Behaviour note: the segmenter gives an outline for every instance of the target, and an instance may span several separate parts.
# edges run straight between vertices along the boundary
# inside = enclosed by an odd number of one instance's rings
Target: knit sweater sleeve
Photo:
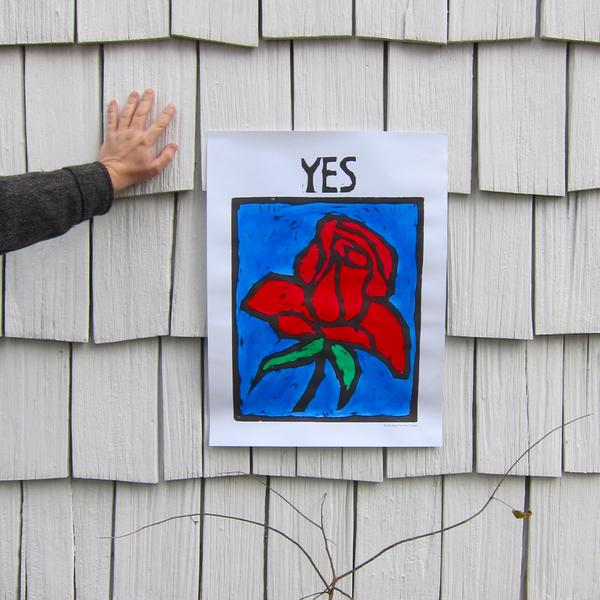
[[[0,253],[5,253],[63,234],[73,226],[96,215],[104,214],[110,209],[113,199],[113,187],[107,170],[100,162],[74,166],[50,172],[34,172],[16,176],[0,177]]]

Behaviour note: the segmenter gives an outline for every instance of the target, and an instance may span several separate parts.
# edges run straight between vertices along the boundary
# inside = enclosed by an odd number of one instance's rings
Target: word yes
[[[356,187],[356,175],[347,165],[351,162],[356,162],[356,156],[347,156],[342,159],[340,163],[341,170],[348,176],[350,180],[349,184],[338,188],[328,184],[328,178],[337,176],[337,172],[334,168],[329,168],[329,164],[334,164],[338,161],[337,157],[318,157],[312,164],[308,164],[303,157],[301,160],[302,169],[307,173],[307,193],[315,193],[314,180],[316,171],[321,163],[321,180],[322,184],[321,189],[321,193],[333,193],[340,192],[345,193],[350,192]]]

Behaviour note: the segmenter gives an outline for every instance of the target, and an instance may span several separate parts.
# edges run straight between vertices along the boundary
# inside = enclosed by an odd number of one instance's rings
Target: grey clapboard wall
[[[598,515],[594,502],[600,491],[600,268],[600,147],[598,143],[600,59],[600,42],[600,11],[595,0],[381,0],[263,0],[133,1],[125,6],[115,0],[4,0],[0,10],[0,176],[93,160],[103,135],[103,112],[112,96],[122,103],[130,89],[157,89],[157,110],[172,100],[178,113],[164,140],[179,143],[177,159],[161,177],[130,190],[107,214],[75,228],[67,235],[0,258],[0,599],[296,600],[324,587],[299,550],[264,524],[297,538],[325,573],[330,567],[319,530],[306,520],[323,518],[338,569],[347,570],[395,540],[450,525],[479,510],[509,464],[531,443],[561,423],[590,412],[595,414],[554,434],[517,466],[485,513],[465,526],[398,548],[340,582],[341,590],[359,600],[394,598],[522,599],[587,600],[598,597]],[[444,446],[439,449],[208,448],[207,444],[205,255],[207,131],[216,130],[404,130],[449,133],[448,301],[444,385]],[[155,521],[190,514],[127,537],[112,539]],[[534,512],[529,521],[516,520],[504,503]],[[222,513],[257,523],[226,520]]]

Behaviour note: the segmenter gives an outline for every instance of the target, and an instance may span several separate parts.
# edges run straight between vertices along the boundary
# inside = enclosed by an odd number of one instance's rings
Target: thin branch
[[[335,568],[333,561],[333,558],[331,553],[326,535],[324,524],[324,505],[326,498],[327,494],[325,493],[322,498],[321,502],[320,511],[320,529],[324,542],[325,549],[331,570],[332,576],[335,580],[336,575]]]
[[[309,594],[298,599],[301,600],[307,600],[311,598],[314,598],[315,600],[321,596],[327,593],[327,591],[326,590],[318,592]]]
[[[461,526],[469,522],[477,517],[484,512],[495,497],[498,490],[517,464],[526,456],[538,445],[553,433],[579,420],[589,417],[592,413],[577,417],[550,430],[524,451],[511,465],[503,475],[487,500],[480,509],[470,516],[458,522],[443,528],[414,536],[397,541],[387,546],[358,565],[342,574],[337,578],[336,582],[350,575],[355,573],[389,551],[403,544],[422,539],[446,532]]]
[[[282,531],[267,524],[240,517],[215,513],[194,513],[174,516],[152,523],[143,526],[131,532],[117,536],[104,537],[99,539],[119,539],[133,535],[151,527],[177,519],[200,517],[206,516],[232,520],[251,524],[277,533],[297,547],[307,559],[325,586],[325,590],[305,596],[299,600],[316,599],[325,594],[331,598],[334,592],[338,592],[347,598],[353,600],[349,594],[337,587],[337,583],[348,576],[355,573],[389,551],[403,544],[440,534],[459,527],[473,520],[483,513],[494,499],[505,504],[507,503],[494,496],[518,463],[543,441],[552,434],[575,422],[589,417],[593,413],[588,413],[566,422],[550,430],[524,451],[510,466],[502,476],[489,497],[480,509],[468,517],[456,523],[436,530],[399,540],[387,546],[358,565],[336,577],[332,556],[329,547],[324,526],[324,513],[323,509],[326,495],[322,498],[321,507],[321,521],[320,525],[308,517],[280,493],[268,488],[301,516],[320,530],[323,536],[326,550],[333,576],[332,582],[328,584],[325,578],[310,555],[301,544]],[[254,479],[264,485],[267,485],[254,475],[249,475]]]
[[[572,419],[550,430],[529,447],[515,460],[504,474],[496,486],[486,505],[492,500],[500,487],[512,471],[516,465],[538,445],[553,433],[577,421],[590,417],[594,413],[588,413],[586,414]]]
[[[228,472],[222,472],[218,475],[235,475],[246,476],[251,478],[258,483],[262,485],[268,489],[269,493],[273,493],[286,503],[292,509],[308,522],[314,526],[320,529],[320,525],[305,514],[289,500],[279,492],[270,487],[267,486],[266,482],[262,481],[260,478],[253,474],[249,474],[238,471],[232,471]],[[332,540],[327,540],[332,543]]]
[[[496,501],[501,503],[509,508],[509,509],[514,510],[515,510],[513,506],[509,505],[508,503],[501,499],[496,497],[494,497],[493,500],[497,500]]]
[[[351,600],[353,600],[352,596],[351,596],[347,593],[341,589],[337,587],[334,587],[333,590],[338,592]]]
[[[289,500],[280,493],[271,487],[269,491],[277,496],[287,504],[291,508],[308,522],[318,528],[321,529],[320,525],[313,520],[301,511]],[[333,543],[330,539],[326,541]]]
[[[191,517],[213,517],[232,520],[250,524],[265,528],[282,536],[298,548],[307,559],[324,585],[328,585],[327,581],[319,569],[310,555],[299,542],[294,539],[284,532],[272,526],[252,520],[240,517],[215,513],[203,512],[205,513],[193,513],[182,515],[176,515],[145,525],[135,530],[122,535],[102,537],[98,539],[119,539],[131,536],[144,530],[171,521]]]

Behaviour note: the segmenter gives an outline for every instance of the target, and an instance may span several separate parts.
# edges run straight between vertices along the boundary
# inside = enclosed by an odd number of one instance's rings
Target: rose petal
[[[327,218],[326,216],[325,220],[321,220],[322,225],[318,233],[318,238],[323,248],[328,253],[334,240],[334,236],[337,225],[338,219],[336,218]]]
[[[408,329],[402,317],[390,304],[375,301],[371,302],[361,323],[361,328],[371,336],[376,350],[387,363],[396,377],[408,377],[409,366],[410,340]]]
[[[294,337],[305,335],[310,335],[316,333],[315,329],[305,320],[301,317],[293,315],[282,315],[282,316],[277,317],[276,323],[272,325],[276,330],[284,334]]]
[[[365,349],[370,350],[372,346],[371,340],[365,331],[348,326],[341,326],[337,327],[322,327],[321,330],[325,337],[332,341],[339,342],[343,342],[357,345]]]
[[[353,319],[363,310],[365,295],[364,285],[369,273],[366,269],[342,264],[339,269],[340,276],[339,279],[339,286],[340,294],[344,310],[343,320],[349,321]]]
[[[365,289],[366,295],[371,298],[388,296],[392,288],[392,280],[394,261],[392,251],[382,238],[363,224],[344,217],[329,215],[319,221],[316,235],[307,248],[295,260],[294,271],[306,284],[318,284],[327,274],[336,253],[342,257],[349,256],[348,260],[369,266],[372,273]],[[356,252],[362,253],[364,257],[360,257]],[[350,256],[352,249],[355,253]]]
[[[389,281],[393,268],[393,256],[388,246],[383,239],[369,228],[355,221],[347,220],[343,220],[341,225],[354,231],[365,237],[373,244],[375,252],[380,259],[382,264],[385,278]]]
[[[388,276],[387,278],[382,270],[381,262],[368,240],[357,234],[340,227],[336,230],[336,235],[343,236],[343,239],[349,240],[359,249],[363,251],[368,258],[369,266],[372,271],[372,275],[365,291],[369,297],[384,297],[388,295],[390,289]]]
[[[367,266],[368,262],[368,258],[366,257],[364,253],[352,249],[348,251],[347,258],[350,263],[356,266],[362,267]]]
[[[307,284],[312,282],[316,274],[319,260],[321,253],[317,244],[314,242],[308,246],[304,252],[299,255],[295,267],[295,273]]]
[[[298,255],[294,265],[294,272],[306,283],[315,283],[315,280],[319,281],[324,274],[325,269],[329,266],[331,255],[331,246],[333,242],[337,219],[333,219],[325,217],[318,222],[316,235],[307,248]]]
[[[260,315],[271,316],[286,313],[296,313],[310,319],[310,314],[305,303],[305,291],[303,287],[292,281],[281,276],[275,276],[271,274],[259,281],[250,291],[242,303],[243,309],[249,309]]]
[[[336,293],[336,265],[330,265],[330,268],[324,276],[318,283],[315,288],[310,299],[317,319],[322,322],[329,323],[339,320],[341,311],[339,300]]]

